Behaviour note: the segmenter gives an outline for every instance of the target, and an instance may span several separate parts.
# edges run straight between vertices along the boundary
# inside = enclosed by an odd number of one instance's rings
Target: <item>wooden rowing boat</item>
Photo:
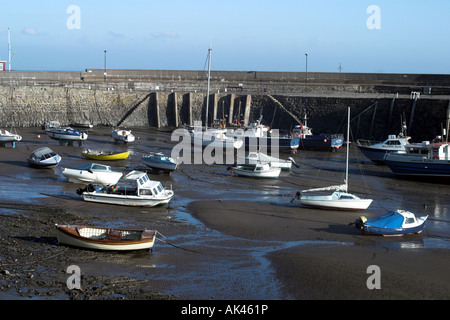
[[[127,159],[129,155],[129,151],[123,152],[108,151],[100,150],[94,150],[86,149],[82,151],[82,156],[89,159],[94,160],[122,160]]]
[[[135,250],[151,249],[154,244],[156,236],[156,231],[152,230],[134,230],[107,228],[92,227],[77,225],[56,225],[57,235],[58,242],[62,244],[89,249],[100,250],[118,251]]]

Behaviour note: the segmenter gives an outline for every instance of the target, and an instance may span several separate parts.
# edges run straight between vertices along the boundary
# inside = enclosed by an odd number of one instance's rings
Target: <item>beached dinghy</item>
[[[149,167],[157,171],[161,171],[169,173],[172,172],[177,169],[178,165],[178,164],[175,159],[172,158],[164,155],[163,153],[149,153],[151,154],[144,155],[142,158],[142,162]]]
[[[86,149],[81,152],[82,156],[88,159],[101,161],[120,160],[124,160],[128,158],[130,151],[122,152],[111,151]]]
[[[49,148],[47,147],[43,147],[38,149],[37,149],[31,153],[31,154],[27,159],[28,164],[33,167],[38,168],[50,168],[54,167],[58,165],[62,159],[59,155]]]
[[[81,166],[64,168],[62,173],[70,182],[77,183],[92,183],[100,185],[113,185],[117,183],[122,176],[121,172],[112,171],[110,166],[94,163],[89,163]]]
[[[127,143],[135,141],[135,137],[131,132],[131,130],[117,129],[112,131],[112,136],[116,143],[117,142],[122,142]]]
[[[0,129],[0,144],[13,143],[17,142],[22,140],[22,136],[15,134],[4,129]]]
[[[74,129],[70,127],[62,127],[59,122],[55,121],[51,121],[45,124],[45,129],[47,134],[51,139],[58,140],[62,143],[74,144],[72,142],[77,142],[81,146],[83,141],[87,140],[88,136],[88,132],[85,130]]]
[[[262,163],[258,162],[257,164],[251,165],[241,165],[235,166],[230,168],[232,173],[234,173],[240,176],[258,178],[278,178],[281,172],[281,168],[273,168],[267,163]]]
[[[124,251],[135,250],[152,249],[156,236],[156,231],[152,230],[137,230],[117,229],[90,227],[86,226],[68,225],[56,225],[56,233],[58,242],[62,244],[89,249],[98,250]]]
[[[244,157],[237,154],[237,164],[255,164],[259,162],[269,163],[272,168],[281,168],[281,170],[290,170],[293,163],[297,168],[298,166],[293,159],[294,158],[290,157],[286,160],[280,159],[266,154],[258,151],[259,152],[250,152]]]
[[[395,211],[391,211],[384,215],[372,219],[368,219],[363,216],[359,218],[355,221],[355,227],[360,230],[365,234],[370,234],[388,236],[399,236],[412,233],[420,233],[424,227],[428,216],[417,217],[411,212],[404,210],[397,210]]]

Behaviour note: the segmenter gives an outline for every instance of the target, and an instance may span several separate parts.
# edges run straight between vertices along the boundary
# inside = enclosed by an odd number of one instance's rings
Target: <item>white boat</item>
[[[80,146],[83,141],[87,140],[88,136],[88,132],[85,130],[74,129],[70,127],[61,127],[60,123],[56,121],[51,121],[45,124],[45,129],[48,136],[52,139],[58,140],[64,142],[70,142],[68,143],[78,142]]]
[[[122,142],[127,143],[135,141],[135,137],[131,132],[131,130],[120,129],[116,129],[112,131],[112,135],[113,139],[117,142]]]
[[[250,152],[244,157],[240,155],[237,155],[237,164],[256,164],[259,162],[265,163],[269,163],[272,168],[279,168],[282,170],[290,170],[293,164],[298,167],[293,158],[291,157],[285,160],[270,156],[261,152]]]
[[[204,147],[222,148],[224,150],[228,149],[226,148],[239,149],[243,144],[243,140],[227,136],[226,129],[217,129],[209,128],[211,129],[199,130],[195,131],[195,129],[190,132],[191,142],[195,145],[200,145]]]
[[[98,186],[90,184],[85,188],[78,188],[77,193],[81,195],[85,201],[130,206],[147,206],[151,207],[166,204],[171,200],[174,194],[172,190],[165,190],[159,181],[150,180],[145,172],[135,171],[130,171],[118,184],[118,186]]]
[[[135,230],[108,228],[103,228],[75,225],[56,225],[56,234],[58,242],[65,245],[97,250],[120,251],[151,249],[153,248],[156,236],[156,231],[152,230]]]
[[[112,171],[110,166],[94,163],[90,163],[81,166],[73,167],[67,167],[63,169],[62,174],[67,178],[69,182],[78,183],[91,183],[99,185],[115,185],[119,180],[123,176],[121,172]]]
[[[391,211],[379,217],[368,219],[363,216],[359,217],[354,223],[356,228],[362,231],[363,234],[367,234],[387,236],[400,236],[406,234],[421,233],[427,219],[428,215],[417,217],[410,211],[398,209],[400,210]]]
[[[62,159],[59,155],[49,148],[47,147],[44,147],[34,150],[27,159],[28,164],[33,167],[38,168],[50,168],[54,167],[58,165]]]
[[[4,129],[0,129],[0,144],[11,143],[17,142],[22,140],[22,136],[10,132]]]
[[[152,153],[142,156],[142,162],[149,167],[155,170],[169,173],[172,172],[177,169],[178,165],[178,164],[175,159],[172,158],[167,156],[160,152],[161,153]]]
[[[253,165],[238,165],[230,168],[231,172],[236,174],[239,176],[258,178],[278,178],[281,172],[281,168],[275,168],[271,167],[269,163],[262,163],[258,162],[257,164]]]
[[[397,135],[389,135],[385,141],[381,142],[376,142],[365,140],[357,140],[357,145],[360,151],[370,160],[376,163],[380,164],[384,164],[384,159],[387,154],[392,153],[406,153],[406,146],[411,138],[412,137],[406,136],[406,126],[407,125],[403,124],[401,133]]]
[[[349,147],[347,145],[346,162],[346,170],[344,184],[336,186],[331,186],[323,188],[319,188],[304,190],[301,193],[297,191],[296,197],[300,199],[300,203],[307,206],[324,209],[347,210],[364,210],[369,207],[373,200],[371,199],[362,199],[352,194],[348,193],[348,169]],[[302,193],[318,191],[329,191],[333,190],[335,191],[330,195],[305,195]],[[349,138],[350,122],[350,108],[348,108],[348,119],[347,142]]]

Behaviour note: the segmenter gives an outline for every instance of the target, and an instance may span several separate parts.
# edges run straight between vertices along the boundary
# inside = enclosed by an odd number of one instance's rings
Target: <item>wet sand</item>
[[[267,300],[334,299],[450,299],[450,293],[450,223],[449,201],[450,185],[396,179],[386,167],[377,166],[362,158],[356,149],[351,149],[350,189],[361,196],[374,198],[372,206],[364,212],[337,212],[305,208],[291,200],[297,190],[342,182],[345,155],[343,150],[327,153],[298,151],[293,157],[300,166],[274,180],[258,180],[232,176],[226,165],[184,165],[171,175],[148,173],[151,178],[173,188],[176,195],[168,206],[153,208],[133,208],[83,202],[75,192],[79,185],[68,182],[61,173],[61,167],[88,163],[81,156],[82,147],[59,146],[57,141],[49,139],[41,128],[18,129],[25,139],[14,148],[0,148],[0,173],[3,183],[0,189],[0,236],[4,244],[0,250],[0,299],[209,299]],[[58,244],[54,232],[54,223],[84,224],[114,227],[145,227],[158,230],[162,235],[156,243],[153,252],[107,253],[66,247]],[[90,129],[90,136],[84,146],[93,149],[129,149],[132,153],[127,161],[103,162],[118,170],[146,169],[139,160],[142,154],[151,151],[169,152],[176,143],[170,141],[170,133],[144,128],[132,129],[139,139],[128,146],[113,143],[109,128]],[[429,220],[423,234],[389,238],[363,235],[350,224],[359,216],[375,217],[395,208],[403,208],[419,214],[429,214]],[[39,170],[28,167],[25,160],[31,152],[41,146],[49,146],[64,158],[56,169]],[[78,265],[82,272],[81,290],[69,290],[65,282],[70,275],[65,271],[69,265]],[[381,272],[381,289],[367,289],[367,267],[377,265]],[[284,159],[292,155],[280,154]]]

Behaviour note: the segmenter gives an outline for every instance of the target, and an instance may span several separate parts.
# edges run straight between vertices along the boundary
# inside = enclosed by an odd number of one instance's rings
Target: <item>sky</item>
[[[92,68],[104,69],[105,60],[108,69],[205,70],[208,48],[212,48],[211,70],[246,71],[271,71],[310,72],[412,73],[450,74],[450,0],[384,0],[317,0],[313,1],[293,0],[230,0],[226,1],[210,0],[92,0],[88,1],[64,0],[30,1],[16,0],[2,3],[0,23],[0,60],[6,61],[8,70],[8,29],[11,37],[11,70],[56,71],[81,71]]]

